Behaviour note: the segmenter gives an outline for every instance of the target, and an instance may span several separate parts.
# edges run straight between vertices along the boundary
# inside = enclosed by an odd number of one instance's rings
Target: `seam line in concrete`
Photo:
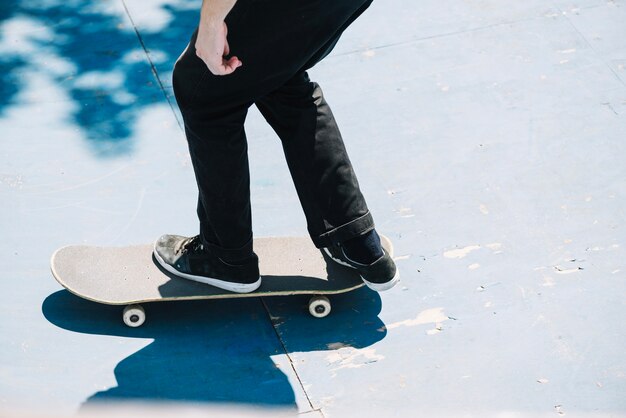
[[[260,298],[269,320],[277,338],[278,339],[285,354],[289,360],[290,365],[297,379],[304,394],[311,409],[311,411],[305,411],[308,412],[315,411],[317,410],[324,416],[321,410],[313,407],[311,400],[308,394],[305,389],[301,379],[296,369],[292,359],[288,352],[285,344],[274,324],[269,308],[265,302],[264,298]]]
[[[517,20],[499,22],[487,25],[450,32],[436,34],[423,37],[409,39],[402,41],[360,49],[345,52],[336,54],[332,54],[327,57],[328,58],[340,57],[360,53],[367,51],[404,46],[428,40],[447,37],[462,34],[481,31],[505,25],[509,25],[526,22],[547,17],[548,16],[534,16]],[[557,6],[556,8],[560,13],[561,11]]]
[[[174,115],[174,117],[180,129],[183,130],[180,121],[179,121],[172,103],[168,96],[166,92],[155,65],[151,59],[147,48],[139,31],[134,21],[126,4],[126,0],[120,0],[129,19],[132,25],[134,31],[149,63],[152,72],[168,104]]]
[[[595,54],[597,54],[600,60],[611,72],[615,76],[619,83],[626,87],[626,83],[620,76],[606,61],[601,53],[597,50],[592,45],[587,38],[578,28],[565,13],[564,16],[569,25],[573,28]],[[554,6],[560,11],[563,12],[558,6]]]

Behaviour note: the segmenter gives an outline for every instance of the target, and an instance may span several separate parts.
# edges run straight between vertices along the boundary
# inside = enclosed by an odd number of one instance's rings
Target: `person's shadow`
[[[368,347],[386,336],[385,326],[378,317],[382,303],[378,294],[364,287],[351,292],[332,296],[333,310],[327,318],[315,319],[307,311],[308,296],[282,296],[225,300],[185,301],[146,304],[147,322],[139,328],[128,328],[121,320],[122,307],[97,304],[81,299],[64,290],[56,292],[45,299],[42,307],[43,313],[50,322],[61,328],[82,333],[155,339],[152,343],[120,362],[114,370],[118,386],[95,394],[86,400],[85,405],[103,401],[185,401],[216,404],[220,403],[296,408],[295,393],[286,376],[271,357],[287,353],[337,349],[348,346],[356,348]]]

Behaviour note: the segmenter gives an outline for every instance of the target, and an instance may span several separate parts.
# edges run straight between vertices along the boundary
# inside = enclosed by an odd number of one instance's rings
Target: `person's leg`
[[[400,276],[391,257],[383,249],[348,156],[338,126],[318,84],[310,80],[306,71],[331,52],[345,29],[370,5],[371,1],[367,1],[352,14],[326,43],[319,48],[293,77],[278,88],[257,99],[255,103],[264,117],[280,137],[289,168],[307,219],[308,230],[315,245],[322,249],[334,260],[344,265],[358,269],[367,285],[376,290],[385,290],[395,286]]]
[[[190,43],[175,65],[173,81],[174,92],[182,114],[191,159],[198,187],[197,213],[200,223],[200,235],[190,238],[173,235],[164,235],[155,242],[155,258],[167,270],[181,277],[210,284],[228,290],[238,292],[251,292],[261,284],[258,267],[258,258],[253,254],[247,146],[244,124],[248,109],[252,102],[248,97],[212,75],[193,49],[196,33]],[[202,90],[209,84],[209,90]]]
[[[368,286],[379,291],[393,287],[399,279],[399,273],[391,257],[383,249],[371,215],[368,210],[347,154],[338,126],[318,84],[310,80],[306,71],[329,54],[337,43],[344,30],[368,8],[372,1],[367,0],[353,11],[336,31],[308,60],[292,78],[278,88],[256,99],[255,103],[265,118],[280,137],[291,174],[306,217],[309,232],[314,243],[336,262],[357,269]]]
[[[200,223],[200,236],[203,243],[221,257],[228,261],[239,261],[252,255],[252,235],[250,197],[249,187],[250,181],[247,150],[247,141],[243,123],[247,113],[247,107],[243,106],[239,108],[213,115],[206,112],[201,119],[186,117],[185,128],[192,163],[198,187],[198,198],[197,213]]]
[[[335,1],[332,6],[338,7],[334,14],[340,16],[333,31],[326,31],[325,40],[316,50],[310,51],[304,64],[280,87],[257,99],[255,103],[265,118],[280,137],[291,174],[307,219],[308,228],[312,239],[316,246],[323,247],[365,234],[374,228],[373,221],[359,187],[336,122],[319,85],[310,81],[306,71],[329,54],[335,46],[343,33],[371,4],[373,0],[357,1]]]
[[[307,220],[308,230],[315,245],[320,248],[329,246],[334,242],[342,242],[363,234],[373,229],[374,225],[345,148],[338,126],[318,84],[309,80],[308,74],[304,72],[298,74],[280,88],[256,101],[256,106],[281,139],[287,162]]]
[[[309,80],[307,72],[298,74],[278,89],[256,100],[258,109],[280,137],[291,174],[306,217],[309,233],[316,246],[323,249],[333,259],[341,264],[357,268],[365,282],[374,290],[385,290],[393,287],[398,280],[398,272],[392,259],[382,248],[380,239],[374,228],[374,223],[361,191],[336,122],[318,84]]]

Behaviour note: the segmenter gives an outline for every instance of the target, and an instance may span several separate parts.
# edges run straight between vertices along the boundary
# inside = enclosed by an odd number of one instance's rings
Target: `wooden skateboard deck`
[[[356,270],[339,265],[331,260],[312,244],[309,237],[271,237],[254,239],[254,249],[259,257],[262,284],[256,291],[249,293],[235,293],[204,284],[177,277],[162,269],[152,257],[153,244],[118,247],[102,247],[79,245],[66,246],[57,250],[51,257],[51,268],[53,276],[66,289],[79,297],[100,303],[115,305],[133,305],[141,303],[163,301],[253,297],[304,294],[321,295],[342,293],[356,289],[364,285]],[[139,326],[146,317],[141,306],[127,306],[123,317],[128,326]],[[330,304],[327,298],[319,296],[311,300],[310,311],[314,316],[326,316],[330,310]],[[392,244],[388,238],[381,237],[382,245],[393,256]],[[139,325],[131,321],[130,310],[139,316]],[[326,305],[323,313],[320,304]]]

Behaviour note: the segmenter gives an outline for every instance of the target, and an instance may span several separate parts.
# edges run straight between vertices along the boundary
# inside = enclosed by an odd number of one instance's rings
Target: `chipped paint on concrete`
[[[401,217],[406,218],[414,217],[416,215],[412,213],[412,209],[408,207],[401,207],[397,210],[396,211]]]
[[[495,242],[493,243],[486,244],[486,247],[494,251],[497,251],[501,249],[502,247],[502,243]]]
[[[457,248],[445,251],[443,252],[444,257],[453,259],[455,258],[457,259],[464,258],[473,252],[484,247],[478,244],[474,244],[461,248]],[[494,242],[483,245],[487,248],[495,252],[493,253],[495,254],[501,253],[502,243]]]
[[[473,251],[475,251],[481,248],[480,245],[472,245],[464,247],[446,251],[443,253],[444,257],[449,258],[463,258]]]
[[[409,319],[402,321],[395,322],[387,325],[384,327],[388,330],[394,329],[402,327],[412,327],[420,325],[431,324],[440,324],[450,319],[448,316],[444,314],[443,307],[437,307],[425,310],[421,312],[413,319]]]
[[[568,268],[564,268],[557,266],[554,267],[556,275],[557,274],[563,274],[561,275],[568,274],[576,273],[582,270],[584,270],[580,267]]]
[[[337,350],[343,348],[349,347],[351,346],[343,342],[335,342],[333,343],[329,343],[327,344],[327,348],[330,350]]]
[[[440,333],[443,329],[444,328],[440,325],[442,324],[436,324],[435,328],[427,330],[426,333],[428,335],[434,335]]]
[[[359,349],[351,347],[343,347],[329,353],[326,357],[327,363],[331,366],[330,371],[335,372],[342,369],[350,369],[363,367],[364,365],[377,362],[385,358],[383,355],[377,354],[375,348],[371,347]]]
[[[393,257],[394,261],[406,260],[410,258],[411,257],[410,253],[409,255],[402,255]]]

